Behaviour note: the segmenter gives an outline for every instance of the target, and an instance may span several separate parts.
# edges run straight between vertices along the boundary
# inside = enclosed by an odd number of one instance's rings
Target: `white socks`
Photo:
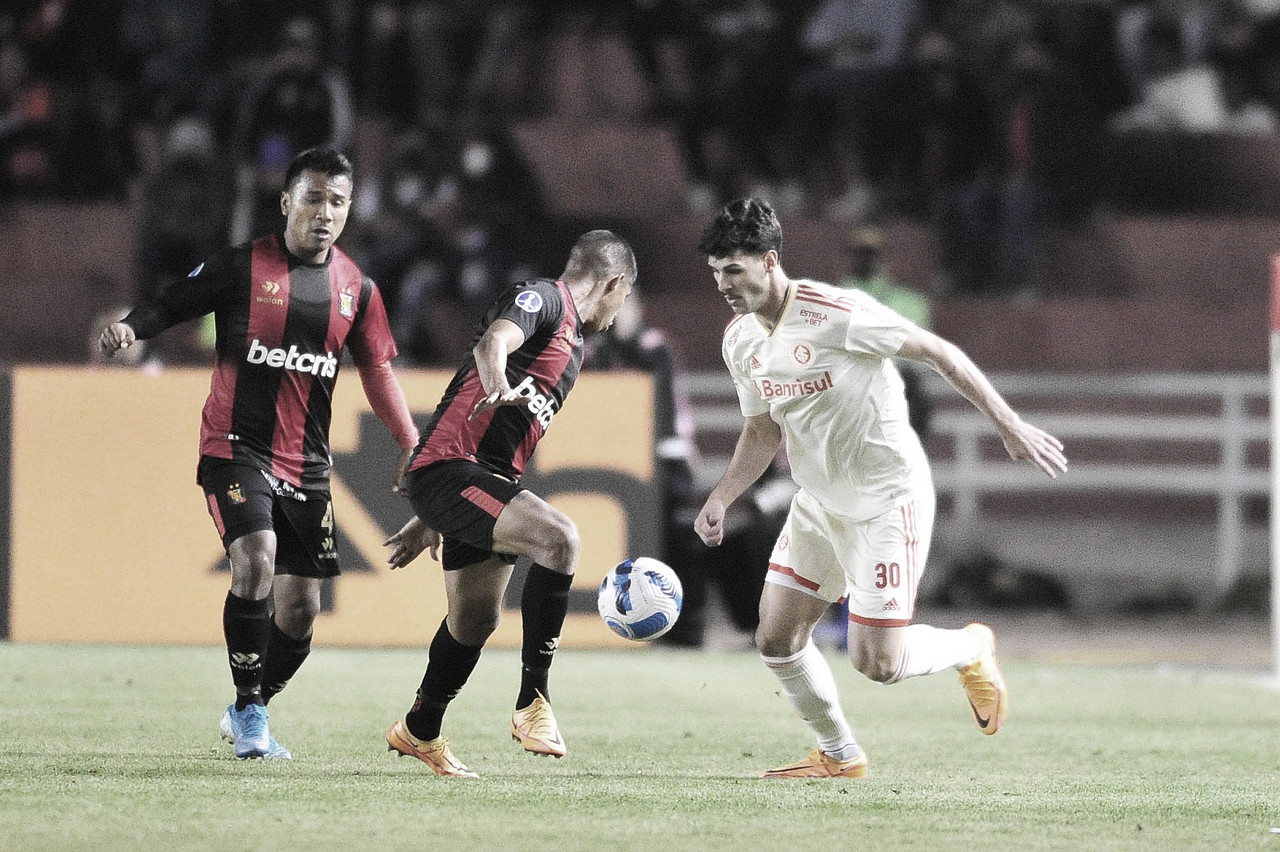
[[[839,760],[849,760],[857,756],[860,750],[839,704],[838,694],[832,670],[818,648],[810,641],[798,654],[783,658],[762,656],[762,660],[777,678],[788,701],[814,733],[822,751]]]
[[[975,661],[983,650],[979,639],[968,631],[961,629],[941,629],[926,625],[911,625],[905,628],[903,635],[903,658],[897,675],[888,682],[893,683],[911,677],[932,674],[951,668],[956,669]]]

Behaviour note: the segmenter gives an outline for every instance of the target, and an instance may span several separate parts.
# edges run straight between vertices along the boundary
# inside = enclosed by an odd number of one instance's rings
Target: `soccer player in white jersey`
[[[722,354],[735,383],[745,421],[728,468],[705,501],[694,527],[708,546],[722,542],[726,509],[768,468],[784,439],[792,475],[799,488],[771,555],[755,642],[764,662],[778,679],[784,694],[815,735],[819,747],[799,762],[762,773],[765,778],[864,777],[869,764],[841,710],[832,671],[810,636],[832,602],[849,597],[848,653],[855,668],[871,679],[885,684],[956,668],[981,733],[995,734],[1005,721],[1010,698],[995,658],[994,633],[982,623],[951,630],[910,623],[930,543],[936,501],[928,463],[919,439],[909,425],[902,382],[891,358],[920,361],[937,371],[993,422],[1011,458],[1032,462],[1052,478],[1068,468],[1061,441],[1021,419],[960,348],[909,321],[863,293],[787,276],[780,263],[782,229],[770,205],[758,199],[739,199],[723,207],[701,237],[699,248],[707,257],[719,291],[736,315],[724,331]]]

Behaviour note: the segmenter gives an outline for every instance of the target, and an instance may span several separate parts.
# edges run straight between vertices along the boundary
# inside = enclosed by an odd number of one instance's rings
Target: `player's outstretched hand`
[[[694,527],[704,544],[714,547],[722,544],[724,533],[724,520],[726,512],[726,508],[720,500],[713,497],[707,500],[696,519]]]
[[[128,325],[118,321],[107,326],[102,333],[99,341],[100,347],[105,355],[114,356],[117,352],[128,348],[136,342],[136,336],[134,330]]]
[[[1030,461],[1052,478],[1068,470],[1068,463],[1062,442],[1052,435],[1024,421],[1019,418],[1010,428],[1002,433],[1003,442],[1011,458],[1021,461]]]
[[[394,548],[386,559],[392,570],[406,565],[414,559],[425,549],[429,548],[432,559],[439,561],[439,551],[442,541],[440,533],[427,526],[415,515],[398,531],[383,542],[383,546],[389,546]]]
[[[507,405],[524,404],[529,400],[525,395],[511,388],[504,390],[496,390],[477,401],[468,418],[469,421],[474,421],[477,417],[486,412]]]

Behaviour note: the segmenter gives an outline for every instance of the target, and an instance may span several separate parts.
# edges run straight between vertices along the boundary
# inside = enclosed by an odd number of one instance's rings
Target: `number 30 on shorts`
[[[882,562],[876,564],[875,571],[876,578],[875,585],[876,589],[883,589],[889,587],[897,588],[900,584],[900,569],[899,564],[895,562],[887,563]]]

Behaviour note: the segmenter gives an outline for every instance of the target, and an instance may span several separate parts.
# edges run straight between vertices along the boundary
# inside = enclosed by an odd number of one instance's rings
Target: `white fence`
[[[1157,461],[1073,461],[1069,472],[1053,481],[1028,464],[1015,464],[1002,454],[982,450],[996,439],[993,426],[940,378],[930,374],[925,387],[938,405],[931,424],[932,445],[950,446],[950,455],[930,454],[939,496],[949,498],[951,519],[967,525],[980,519],[984,496],[1070,493],[1086,501],[1091,495],[1131,495],[1147,497],[1206,497],[1216,501],[1216,583],[1219,594],[1230,588],[1241,574],[1246,523],[1244,501],[1269,496],[1269,377],[1265,374],[1134,374],[1036,375],[991,374],[991,381],[1020,413],[1068,444],[1099,441],[1155,447]],[[723,438],[737,433],[742,423],[731,383],[726,373],[710,371],[686,375],[685,385],[693,401],[700,446],[724,444]],[[729,458],[721,453],[704,451],[700,480],[710,486],[724,469]],[[1192,445],[1199,448],[1195,459],[1178,460]],[[1186,413],[1162,413],[1162,409],[1183,409]]]

